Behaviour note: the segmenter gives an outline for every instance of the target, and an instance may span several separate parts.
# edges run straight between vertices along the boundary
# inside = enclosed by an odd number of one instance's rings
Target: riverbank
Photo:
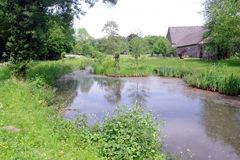
[[[102,125],[97,125],[93,127],[88,127],[84,116],[79,118],[75,121],[67,121],[62,118],[58,112],[64,102],[64,98],[57,97],[53,85],[54,80],[64,74],[81,69],[88,65],[91,60],[86,59],[82,60],[69,60],[46,62],[35,62],[31,64],[27,73],[24,82],[10,77],[10,72],[8,68],[0,68],[0,157],[3,159],[43,159],[85,159],[89,160],[104,159],[141,159],[157,159],[162,160],[166,158],[161,151],[162,146],[159,142],[159,137],[158,126],[152,117],[136,106],[130,111],[123,110],[111,118],[107,118]],[[138,134],[134,134],[136,130]]]
[[[114,60],[110,57],[104,59],[101,63],[95,62],[93,65],[96,74],[101,74],[109,76],[118,77],[140,77],[144,76],[155,75],[167,77],[173,77],[182,78],[188,84],[193,87],[194,87],[210,91],[212,91],[235,96],[240,94],[240,59],[230,59],[219,61],[209,61],[197,59],[187,59],[167,58],[147,57],[140,59],[138,67],[135,63],[134,59],[129,56],[122,56],[120,63],[120,70],[117,72],[114,66]]]

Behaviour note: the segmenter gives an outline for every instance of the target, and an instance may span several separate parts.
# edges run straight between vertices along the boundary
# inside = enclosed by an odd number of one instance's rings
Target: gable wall
[[[200,52],[201,50],[199,45],[196,45],[192,46],[177,48],[176,51],[176,56],[177,56],[185,50],[186,51],[183,56],[187,56],[197,58],[201,57],[200,56]]]

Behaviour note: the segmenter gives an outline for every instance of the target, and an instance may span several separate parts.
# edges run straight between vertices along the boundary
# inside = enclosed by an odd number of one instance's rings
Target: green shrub
[[[100,155],[104,157],[104,159],[124,159],[129,160],[134,159],[141,160],[148,159],[157,160],[161,160],[165,157],[161,151],[162,147],[159,138],[159,129],[160,127],[158,122],[154,119],[150,113],[146,113],[140,106],[136,104],[132,109],[128,110],[127,107],[121,107],[115,111],[115,114],[111,117],[106,118],[100,130]]]
[[[8,67],[4,66],[0,66],[0,81],[3,80],[9,79],[10,77],[10,71]]]
[[[95,63],[93,64],[94,72],[97,74],[108,74],[110,70],[110,74],[112,71],[115,72],[115,63],[113,59],[105,54],[98,54],[95,59]]]

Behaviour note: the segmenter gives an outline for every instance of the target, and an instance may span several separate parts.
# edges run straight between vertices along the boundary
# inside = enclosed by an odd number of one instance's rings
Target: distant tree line
[[[154,36],[148,35],[150,36],[140,37],[139,35],[135,34],[131,34],[127,37],[121,36],[116,31],[115,33],[116,30],[114,29],[110,31],[106,34],[106,37],[95,39],[89,35],[86,29],[82,28],[80,28],[77,32],[76,37],[76,41],[74,49],[74,53],[87,56],[94,56],[94,54],[99,53],[99,52],[105,54],[113,55],[118,54],[122,55],[133,54],[148,54],[152,56],[170,56],[174,54],[175,52],[173,48],[171,46],[169,41],[165,37],[161,36]],[[104,30],[105,34],[108,31]],[[109,27],[107,27],[107,30],[109,30]]]

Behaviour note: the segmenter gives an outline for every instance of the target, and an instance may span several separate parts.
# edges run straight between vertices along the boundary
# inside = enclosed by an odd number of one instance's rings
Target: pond
[[[232,97],[188,87],[181,79],[153,77],[135,78],[113,78],[101,76],[91,75],[84,71],[78,71],[64,76],[55,83],[59,94],[71,94],[73,96],[69,105],[64,112],[64,117],[71,120],[82,114],[86,114],[90,125],[103,120],[106,113],[112,113],[118,105],[122,104],[130,106],[137,101],[143,106],[145,110],[152,112],[154,116],[159,116],[166,123],[161,127],[162,132],[161,134],[164,138],[165,150],[176,155],[179,159],[214,160],[240,160],[240,97]]]

